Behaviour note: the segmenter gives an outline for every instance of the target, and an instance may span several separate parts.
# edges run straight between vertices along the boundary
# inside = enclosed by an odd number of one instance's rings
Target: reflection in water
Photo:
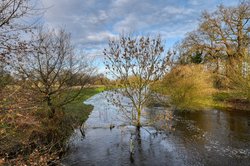
[[[116,165],[249,165],[250,161],[250,114],[245,112],[226,112],[215,110],[198,112],[178,115],[161,108],[148,109],[144,124],[148,124],[139,131],[134,127],[129,125],[129,122],[119,113],[118,108],[108,104],[103,94],[98,94],[87,101],[87,103],[94,105],[94,109],[85,124],[85,138],[83,139],[79,130],[72,136],[70,150],[63,160],[64,165],[99,165],[103,166]],[[133,145],[133,155],[131,160],[131,138]],[[111,124],[113,125],[110,131]]]

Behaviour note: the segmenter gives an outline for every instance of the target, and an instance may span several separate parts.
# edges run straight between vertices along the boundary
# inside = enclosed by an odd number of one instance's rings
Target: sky
[[[155,35],[160,34],[165,42],[165,50],[170,48],[177,42],[184,38],[185,34],[197,28],[201,14],[204,10],[211,12],[215,10],[218,5],[223,4],[226,6],[238,5],[239,0],[41,0],[43,6],[46,10],[43,19],[44,24],[53,28],[65,28],[70,34],[71,32],[72,41],[76,49],[84,54],[86,58],[91,60],[96,67],[98,68],[100,73],[104,73],[103,56],[102,51],[107,45],[109,38],[116,37],[123,33],[131,33],[141,35]]]

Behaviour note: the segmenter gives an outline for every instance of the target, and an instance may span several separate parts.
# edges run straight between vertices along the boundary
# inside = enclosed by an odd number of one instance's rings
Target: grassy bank
[[[0,165],[44,165],[56,163],[60,156],[64,153],[67,142],[72,133],[74,128],[80,125],[87,119],[89,114],[94,106],[83,104],[83,101],[104,90],[104,87],[96,87],[94,88],[87,88],[83,89],[79,96],[72,103],[68,104],[62,108],[57,108],[55,116],[53,118],[49,118],[45,107],[41,107],[28,110],[23,110],[15,111],[11,110],[0,113]],[[73,93],[77,93],[77,90],[70,92]]]
[[[96,94],[101,92],[105,90],[105,87],[98,87],[96,88],[85,88],[77,98],[77,99],[70,103],[64,107],[64,111],[67,116],[69,116],[73,117],[74,121],[77,124],[75,125],[80,125],[87,120],[88,116],[92,110],[93,108],[93,106],[91,105],[87,105],[83,103],[86,100]]]
[[[217,91],[213,96],[214,103],[215,107],[216,108],[224,110],[236,111],[239,110],[246,111],[250,111],[250,101],[244,97],[239,94],[229,91]]]

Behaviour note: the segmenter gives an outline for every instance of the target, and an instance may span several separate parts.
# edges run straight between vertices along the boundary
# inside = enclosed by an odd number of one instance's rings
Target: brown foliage
[[[31,31],[34,26],[35,25],[25,23],[25,18],[30,16],[33,15],[38,14],[38,10],[37,9],[36,11],[34,6],[30,0],[1,0],[0,3],[0,62],[8,62],[9,64],[9,58],[14,55],[16,56],[18,53],[23,52],[28,49],[28,42],[24,40],[22,40],[21,34],[28,33]],[[30,19],[29,22],[31,21]]]
[[[167,64],[167,57],[163,57],[162,54],[164,50],[162,41],[160,36],[156,37],[144,37],[146,36],[138,37],[126,36],[122,35],[117,39],[111,39],[109,42],[109,47],[106,49],[104,49],[105,63],[106,68],[108,72],[113,78],[117,80],[116,85],[117,89],[112,90],[121,96],[116,95],[108,96],[111,102],[122,109],[129,119],[136,120],[137,126],[140,126],[140,121],[141,111],[144,107],[151,94],[149,86],[154,84],[162,75],[165,72]],[[135,109],[135,115],[129,111],[127,109],[121,101],[125,95],[130,101],[132,110]]]
[[[64,113],[60,111],[57,112],[53,119],[48,118],[43,110],[36,110],[16,111],[10,110],[1,113],[0,118],[1,119],[0,124],[0,158],[3,158],[6,164],[21,165],[48,165],[49,162],[57,162],[61,154],[65,149],[65,142],[67,141],[73,130],[71,121],[68,117],[64,116]]]
[[[82,56],[74,54],[74,51],[71,43],[70,34],[61,29],[58,33],[52,30],[45,31],[42,27],[34,37],[30,52],[23,54],[22,58],[14,59],[15,64],[14,68],[15,68],[19,77],[22,78],[25,83],[23,86],[33,92],[39,94],[40,100],[45,102],[51,111],[51,116],[53,116],[57,107],[61,107],[66,104],[74,100],[80,93],[84,85],[88,82],[89,76],[92,70]],[[74,93],[74,95],[71,94],[72,89],[72,85],[74,85],[74,79],[77,79],[77,85],[80,87],[78,93]]]

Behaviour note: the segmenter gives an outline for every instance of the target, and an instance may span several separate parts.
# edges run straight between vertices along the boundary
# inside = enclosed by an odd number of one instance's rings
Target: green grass
[[[220,91],[218,92],[216,92],[213,96],[214,101],[224,102],[231,99],[233,97],[229,94],[231,93]]]
[[[66,115],[73,117],[74,120],[76,125],[80,125],[87,120],[88,117],[93,108],[93,106],[91,105],[87,105],[83,103],[86,100],[96,94],[101,92],[105,90],[105,87],[100,87],[96,88],[87,88],[83,89],[81,93],[77,98],[77,99],[70,103],[65,106],[64,109]],[[73,91],[72,93],[74,93]]]

